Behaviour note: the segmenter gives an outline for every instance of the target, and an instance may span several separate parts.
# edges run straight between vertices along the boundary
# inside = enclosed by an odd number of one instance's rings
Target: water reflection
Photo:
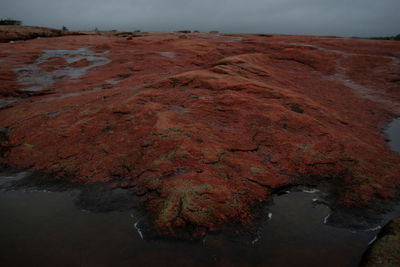
[[[36,265],[41,266],[104,266],[115,265],[120,266],[145,265],[150,266],[171,265],[218,266],[222,265],[239,266],[308,266],[313,265],[336,266],[357,266],[363,252],[368,244],[376,236],[376,231],[358,232],[337,228],[324,224],[324,220],[331,212],[327,206],[320,204],[320,192],[313,190],[295,190],[283,195],[276,195],[273,199],[273,203],[264,208],[265,216],[261,219],[257,229],[250,236],[239,236],[232,234],[209,234],[202,240],[194,242],[163,240],[150,240],[141,229],[141,213],[134,209],[116,212],[96,213],[78,208],[74,203],[80,191],[56,192],[32,189],[0,191],[0,259],[3,264],[14,266]],[[8,174],[0,176],[2,182],[13,180]],[[13,173],[18,178],[24,177],[27,173]]]

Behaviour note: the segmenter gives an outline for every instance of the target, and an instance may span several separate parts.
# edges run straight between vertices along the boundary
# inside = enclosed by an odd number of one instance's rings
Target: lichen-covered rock
[[[89,183],[105,182],[114,187],[130,188],[142,196],[145,206],[152,212],[154,224],[160,233],[174,234],[177,229],[193,228],[199,235],[228,223],[250,224],[255,206],[268,199],[273,190],[285,186],[328,181],[337,188],[337,205],[345,207],[363,207],[376,200],[393,198],[400,181],[400,156],[388,150],[381,128],[388,119],[400,115],[398,82],[400,49],[400,43],[325,37],[241,35],[240,37],[189,32],[184,40],[179,33],[139,35],[131,40],[116,36],[72,36],[0,45],[0,92],[4,106],[0,113],[0,127],[8,130],[2,141],[0,164],[40,171],[49,175],[49,179],[66,178],[76,182]],[[31,72],[35,72],[35,79],[26,79]],[[368,79],[358,73],[368,71]],[[74,61],[73,53],[77,53],[80,60]],[[372,57],[377,60],[368,60],[360,55]]]
[[[394,266],[400,266],[400,217],[399,217],[389,222],[381,231],[378,236],[378,238],[369,249],[363,259],[362,266]]]

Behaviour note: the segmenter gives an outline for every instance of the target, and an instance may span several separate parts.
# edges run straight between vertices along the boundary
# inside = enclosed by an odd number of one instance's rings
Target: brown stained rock
[[[9,128],[0,163],[20,168],[27,168],[85,183],[108,182],[114,187],[131,188],[143,197],[144,203],[154,216],[154,224],[160,233],[171,234],[189,225],[199,234],[216,229],[229,222],[248,225],[254,216],[253,208],[267,199],[274,190],[286,186],[327,181],[337,186],[337,205],[345,207],[363,207],[377,200],[393,198],[400,181],[400,156],[389,150],[380,130],[388,119],[400,115],[399,104],[393,89],[397,82],[382,82],[387,68],[389,80],[400,73],[385,57],[400,58],[400,43],[324,37],[290,36],[275,36],[271,38],[255,35],[228,36],[199,33],[183,40],[175,34],[160,33],[139,36],[129,41],[117,36],[72,36],[10,44],[0,44],[0,67],[6,74],[30,64],[33,55],[40,55],[43,50],[62,49],[70,50],[85,47],[110,59],[110,63],[90,69],[85,75],[72,79],[62,79],[49,89],[48,95],[37,95],[18,102],[0,111],[0,128]],[[2,75],[2,96],[19,95],[17,77]],[[355,78],[353,68],[362,71],[378,73],[367,78],[381,85],[370,88],[371,81],[362,84]],[[351,64],[347,61],[360,54],[376,57],[372,71],[364,59]],[[160,53],[174,53],[175,57],[167,57]],[[57,68],[53,61],[51,68]]]

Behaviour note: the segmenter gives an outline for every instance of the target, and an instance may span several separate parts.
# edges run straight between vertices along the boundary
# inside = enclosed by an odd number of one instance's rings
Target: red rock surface
[[[3,130],[1,163],[15,167],[36,170],[49,174],[49,179],[66,178],[84,183],[108,182],[113,187],[131,188],[143,196],[144,205],[154,214],[154,222],[160,233],[173,233],[178,229],[193,225],[198,233],[216,229],[228,222],[247,224],[252,220],[252,208],[269,197],[272,191],[286,185],[305,184],[317,180],[327,180],[338,187],[338,205],[347,207],[364,206],[376,200],[393,198],[400,181],[400,156],[389,150],[381,129],[389,119],[400,115],[400,42],[327,37],[250,35],[176,34],[150,34],[128,40],[117,36],[73,36],[35,40],[10,44],[0,44],[0,90],[3,106],[10,103],[0,111],[0,126]],[[93,63],[88,58],[72,63],[60,58],[49,63],[44,50],[76,50],[85,47],[94,52],[90,56],[108,58],[112,62],[90,68],[82,76],[72,77],[64,72],[70,68],[83,69]],[[42,71],[36,81],[27,81],[20,77],[40,60]],[[36,85],[43,85],[40,91],[23,91]],[[47,83],[42,78],[51,74],[54,79]]]

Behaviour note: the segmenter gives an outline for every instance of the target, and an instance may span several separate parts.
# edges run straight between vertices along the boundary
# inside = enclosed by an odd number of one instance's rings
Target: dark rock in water
[[[380,232],[377,239],[368,250],[365,254],[361,266],[400,266],[400,217],[399,217],[389,222]]]
[[[134,208],[138,208],[140,204],[140,199],[130,190],[118,188],[112,189],[108,186],[104,184],[92,184],[94,185],[89,185],[83,188],[81,193],[78,196],[75,202],[79,207],[95,212],[106,212],[119,210],[120,211],[128,210]]]

